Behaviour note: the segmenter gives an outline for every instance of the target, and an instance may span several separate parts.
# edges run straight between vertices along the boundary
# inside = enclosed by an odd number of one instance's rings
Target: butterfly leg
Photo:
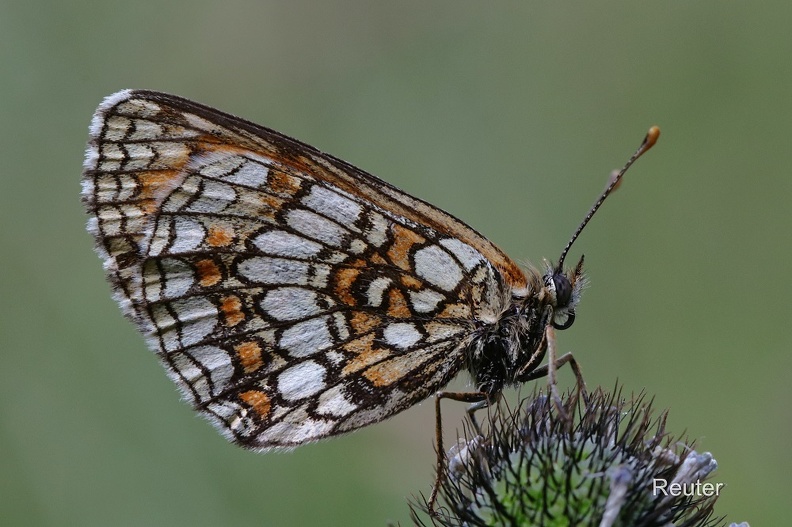
[[[475,412],[488,407],[494,402],[486,398],[476,402],[470,405],[467,410],[468,418],[471,424],[476,435],[482,435],[481,429],[478,420],[475,416]],[[500,397],[499,393],[498,400]]]
[[[489,406],[490,402],[487,398],[486,394],[482,392],[447,392],[441,391],[436,394],[435,400],[436,426],[436,449],[437,453],[436,476],[435,483],[428,504],[428,508],[430,513],[434,514],[434,507],[438,494],[441,485],[445,476],[446,453],[443,445],[441,407],[441,399],[448,399],[461,402],[473,403],[467,411],[476,433],[480,435],[480,429],[478,423],[473,416],[473,413],[478,410]]]
[[[563,407],[557,386],[557,369],[568,363],[576,378],[578,393],[583,396],[584,401],[588,401],[588,395],[586,385],[579,365],[571,352],[567,353],[557,358],[556,349],[555,329],[551,326],[548,326],[546,331],[545,338],[547,345],[548,364],[537,368],[520,379],[525,382],[543,377],[547,377],[548,386],[550,393],[559,412],[564,419],[569,418],[566,411]]]

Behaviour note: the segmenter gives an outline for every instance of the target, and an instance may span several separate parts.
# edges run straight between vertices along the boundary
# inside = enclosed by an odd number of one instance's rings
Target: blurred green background
[[[78,191],[89,117],[104,96],[124,88],[148,88],[179,94],[283,131],[357,165],[461,217],[521,261],[555,258],[612,170],[622,165],[652,123],[664,131],[657,148],[641,159],[578,242],[571,259],[585,252],[590,281],[573,328],[559,335],[561,351],[575,351],[590,385],[612,386],[618,377],[628,391],[647,390],[659,408],[670,407],[669,431],[698,438],[698,449],[712,451],[721,466],[713,479],[727,484],[716,510],[733,521],[748,520],[753,525],[781,525],[790,505],[777,499],[789,488],[792,402],[790,315],[790,158],[792,5],[785,2],[535,2],[195,1],[145,2],[1,2],[0,7],[0,512],[2,525],[384,525],[388,519],[409,525],[406,497],[430,490],[433,467],[433,411],[430,402],[357,433],[283,454],[256,455],[231,446],[182,402],[153,355],[112,301],[88,233]],[[450,431],[459,423],[463,406],[450,403],[445,414]]]

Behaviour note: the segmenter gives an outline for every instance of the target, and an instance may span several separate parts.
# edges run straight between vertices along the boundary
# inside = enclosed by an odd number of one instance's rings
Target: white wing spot
[[[303,198],[302,202],[311,209],[335,220],[343,225],[350,226],[357,220],[362,210],[358,204],[351,200],[323,187],[315,184],[311,189],[311,192]]]
[[[450,251],[462,264],[466,270],[470,271],[477,265],[484,261],[483,256],[471,246],[455,238],[447,238],[440,241],[440,244]]]
[[[283,398],[290,401],[295,401],[309,397],[324,389],[325,385],[324,381],[326,373],[325,368],[319,364],[313,361],[306,361],[291,367],[283,371],[278,377],[278,389]]]
[[[341,340],[346,340],[349,336],[349,330],[344,314],[337,312],[333,314],[333,318],[335,325],[335,329],[337,333]]]
[[[376,247],[379,247],[387,241],[388,224],[385,219],[381,214],[374,212],[369,212],[368,219],[371,227],[364,233],[369,242]]]
[[[415,254],[415,270],[418,275],[432,284],[446,291],[451,291],[458,285],[463,278],[462,270],[451,255],[449,253],[437,246],[429,246],[419,250]]]
[[[357,239],[353,239],[349,246],[350,252],[354,254],[362,254],[367,248],[366,244],[363,240]]]
[[[107,141],[119,141],[123,139],[127,133],[131,124],[130,120],[126,118],[117,116],[112,116],[105,120],[105,125],[104,136]]]
[[[244,260],[239,263],[237,268],[240,275],[250,281],[255,283],[268,284],[284,284],[305,285],[307,281],[309,270],[309,266],[306,262],[280,258],[264,257],[253,257]]]
[[[319,403],[316,410],[318,414],[330,415],[340,417],[344,417],[359,407],[348,400],[343,392],[343,388],[340,384],[320,394]]]
[[[306,289],[294,287],[283,287],[269,291],[261,302],[261,307],[272,317],[279,320],[292,320],[310,317],[319,313],[321,309],[317,301],[317,296],[315,292]]]
[[[177,253],[190,252],[197,248],[204,239],[206,233],[202,224],[194,220],[184,217],[178,217],[174,220],[172,230],[175,235],[175,239],[172,244],[169,251],[171,253]]]
[[[333,341],[327,326],[328,317],[320,317],[300,322],[284,330],[278,346],[288,351],[291,356],[297,358],[309,356],[333,345]]]
[[[248,160],[235,172],[227,176],[225,180],[230,182],[257,188],[264,186],[267,180],[268,172],[268,167],[258,162]]]
[[[391,345],[401,348],[408,348],[421,340],[422,336],[413,324],[409,323],[394,323],[385,327],[383,334],[386,342]]]
[[[332,365],[337,366],[341,364],[346,360],[344,355],[333,350],[329,350],[323,355]]]
[[[187,210],[191,212],[206,213],[217,213],[221,212],[235,201],[237,197],[236,191],[228,184],[210,180],[204,180],[202,189],[198,194],[198,199],[192,202],[189,206]]]
[[[262,252],[281,256],[285,256],[299,258],[310,258],[316,255],[322,248],[321,244],[287,232],[279,230],[271,230],[258,235],[254,238],[253,242]]]
[[[134,141],[135,140],[156,139],[166,135],[162,125],[145,119],[136,119],[134,122],[134,131],[129,135],[129,139]]]
[[[330,266],[323,264],[315,264],[313,267],[313,276],[310,277],[309,284],[310,286],[315,288],[322,289],[327,286],[328,278],[331,270]]]
[[[368,301],[368,305],[375,307],[379,307],[382,303],[384,291],[388,288],[391,283],[391,278],[380,277],[373,280],[370,284],[366,294]]]
[[[289,226],[295,230],[310,237],[336,247],[341,245],[346,233],[344,229],[334,222],[308,210],[297,209],[287,212],[286,221]]]
[[[446,297],[436,291],[429,289],[424,289],[419,291],[410,291],[409,294],[413,309],[417,312],[422,313],[427,313],[436,309],[438,304]]]

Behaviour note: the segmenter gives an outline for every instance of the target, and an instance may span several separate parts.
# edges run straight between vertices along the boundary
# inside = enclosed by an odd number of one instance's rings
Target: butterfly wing
[[[525,287],[525,275],[500,250],[462,222],[350,165],[278,133],[181,98],[154,92],[124,91],[107,98],[94,115],[83,180],[83,198],[90,215],[89,226],[122,310],[136,323],[188,400],[230,439],[253,449],[294,446],[374,423],[421,400],[446,384],[464,365],[466,348],[477,321],[494,318],[502,307],[504,291]]]

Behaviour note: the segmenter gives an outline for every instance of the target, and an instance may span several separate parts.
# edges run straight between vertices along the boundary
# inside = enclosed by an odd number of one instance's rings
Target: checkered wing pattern
[[[419,401],[442,387],[465,365],[465,351],[478,321],[496,319],[510,291],[526,287],[526,279],[518,267],[486,239],[455,218],[344,162],[276,132],[178,97],[153,92],[125,90],[107,98],[94,115],[83,180],[83,198],[90,215],[89,226],[123,312],[134,320],[187,399],[231,440],[253,449],[291,447],[374,423]]]

